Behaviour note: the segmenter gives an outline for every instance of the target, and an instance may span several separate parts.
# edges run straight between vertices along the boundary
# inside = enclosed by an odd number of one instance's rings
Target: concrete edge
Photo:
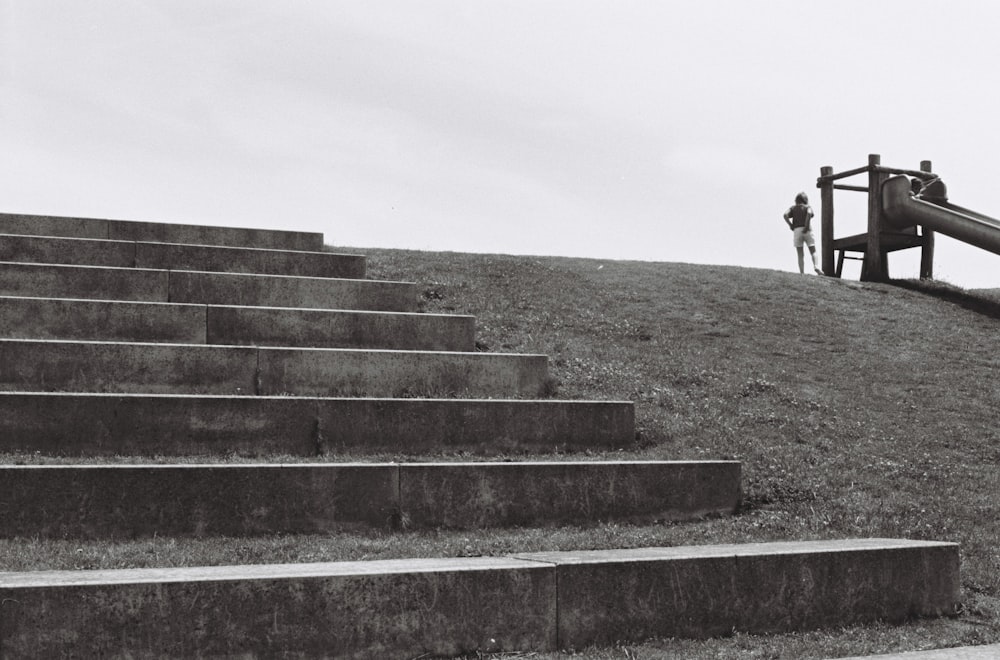
[[[476,529],[650,519],[688,520],[735,512],[741,465],[722,462],[618,461],[529,461],[525,462],[377,463],[208,463],[174,464],[152,463],[1,465],[0,474],[6,486],[0,498],[0,537],[109,538],[163,536],[256,536],[280,533],[322,533],[349,528]]]
[[[631,447],[635,441],[633,402],[581,401],[550,399],[495,399],[334,397],[221,394],[52,393],[0,391],[0,447],[5,451],[36,451],[46,455],[103,456],[122,454],[148,455],[289,454],[299,456],[331,456],[346,453],[378,453],[390,451],[408,455],[433,453],[441,450],[466,451],[478,456],[514,451],[544,452]]]
[[[769,580],[767,559],[728,564],[720,581],[715,571],[724,566],[713,560],[711,546],[638,573],[609,564],[561,580],[561,553],[547,553],[549,560],[511,556],[374,560],[365,562],[0,573],[0,593],[5,611],[1,649],[24,655],[54,654],[65,648],[84,653],[158,654],[163,652],[268,654],[277,648],[315,654],[330,653],[353,657],[382,657],[430,650],[432,654],[455,655],[474,650],[539,651],[574,648],[588,639],[567,637],[567,620],[579,615],[581,593],[596,604],[640,595],[639,608],[591,620],[584,609],[581,624],[585,633],[599,633],[597,645],[608,639],[627,643],[663,635],[646,627],[647,619],[672,625],[678,619],[687,636],[700,636],[700,616],[714,617],[720,604],[727,605],[721,624],[708,621],[709,632],[720,625],[731,631],[744,610],[751,608],[764,634],[842,625],[841,614],[862,608],[862,622],[877,621],[886,606],[894,618],[902,607],[905,615],[939,616],[949,606],[947,592],[957,589],[958,573],[949,569],[941,584],[924,585],[919,578],[957,555],[957,544],[890,539],[884,553],[857,557],[818,577],[830,582],[845,575],[861,589],[818,593],[819,603],[809,600],[810,591],[792,591],[797,602],[774,601],[774,583],[758,596],[753,587]],[[885,602],[865,583],[889,565],[914,591]],[[870,540],[793,542],[809,556],[831,549],[872,545]],[[803,569],[820,570],[823,564],[800,558],[779,563],[786,579]],[[833,618],[814,620],[787,616],[788,609],[806,603]],[[897,566],[901,547],[915,552],[913,569]],[[750,557],[755,548],[775,548],[774,544],[747,544]],[[731,589],[740,601],[734,609],[726,600]],[[685,601],[711,601],[686,610]],[[220,640],[220,625],[230,633]],[[657,549],[635,549],[648,554]]]
[[[484,359],[509,357],[536,358],[547,358],[547,354],[535,353],[518,353],[415,349],[335,347],[299,346],[251,346],[239,344],[210,344],[206,343],[135,341],[76,339],[45,339],[0,337],[0,345],[5,344],[73,345],[71,344],[163,347],[217,349],[223,351],[230,349],[244,351],[249,350],[263,352],[308,352],[358,354],[364,353],[387,354],[400,354],[473,356]],[[203,305],[183,303],[166,303],[194,307],[203,307]],[[0,303],[4,299],[0,295]]]
[[[840,657],[839,660],[995,660],[1000,657],[1000,644],[989,644],[987,645],[952,647],[928,650],[861,656]]]
[[[960,548],[957,542],[915,540],[894,538],[851,538],[836,540],[814,541],[787,541],[733,544],[721,544],[600,550],[555,551],[532,553],[516,553],[498,556],[411,558],[333,562],[270,564],[250,564],[188,567],[27,571],[0,572],[0,588],[94,584],[109,582],[115,584],[248,579],[253,579],[326,575],[367,574],[383,571],[394,573],[409,571],[411,563],[421,572],[448,570],[454,567],[472,570],[495,563],[505,566],[555,566],[580,563],[580,558],[591,555],[596,563],[611,561],[636,561],[636,555],[643,555],[646,561],[665,561],[722,557],[734,558],[764,554],[817,554],[847,551],[889,549]],[[352,465],[379,465],[358,462]],[[52,466],[18,466],[23,467],[56,467]]]
[[[7,264],[40,268],[82,269],[105,271],[118,271],[126,273],[142,272],[151,273],[187,273],[211,276],[247,278],[270,278],[326,281],[330,280],[385,285],[399,285],[416,286],[416,282],[389,280],[379,280],[358,278],[325,277],[258,273],[242,273],[211,271],[204,271],[184,269],[144,268],[109,266],[97,266],[11,261],[13,262],[0,262],[0,267]],[[230,307],[239,307],[239,305],[216,304],[211,306]],[[38,297],[36,296],[12,296],[16,297]]]
[[[0,302],[6,299],[112,304],[119,305],[139,305],[214,309],[239,309],[316,312],[343,313],[368,315],[403,316],[423,318],[476,319],[476,315],[462,314],[354,309],[346,308],[319,308],[285,307],[269,305],[258,305],[254,306],[161,301],[76,298],[4,295],[0,295]],[[384,280],[356,280],[356,281],[379,282]],[[119,270],[135,270],[128,267]]]
[[[272,253],[286,253],[290,255],[321,255],[335,257],[366,258],[365,255],[345,252],[330,252],[323,250],[296,250],[284,248],[190,243],[183,243],[172,241],[158,241],[71,236],[56,236],[41,234],[14,234],[4,233],[0,226],[0,241],[5,237],[13,237],[31,239],[48,239],[63,241],[95,242],[113,244],[183,246],[189,246],[211,248],[221,250],[248,251]]]
[[[624,406],[633,406],[634,402],[625,400],[541,399],[493,398],[471,398],[465,399],[443,398],[377,397],[326,397],[271,395],[261,395],[250,398],[250,400],[289,401],[334,401],[341,402],[438,403],[528,404],[526,403],[557,406],[591,405]],[[159,393],[116,393],[66,392],[0,391],[0,397],[8,396],[84,397],[129,398],[197,399],[247,401],[248,397],[236,395],[228,395],[206,394],[202,395]]]
[[[251,241],[293,250],[308,246],[311,251],[320,251],[326,243],[323,232],[315,232],[280,229],[149,221],[139,221],[103,218],[0,212],[0,228],[9,230],[11,225],[15,227],[26,225],[32,229],[47,227],[44,236],[86,238],[114,240],[135,232],[184,234],[192,232],[196,235],[214,234],[222,238],[208,245],[230,245],[230,241],[236,241],[251,237]],[[30,231],[31,235],[40,235]]]

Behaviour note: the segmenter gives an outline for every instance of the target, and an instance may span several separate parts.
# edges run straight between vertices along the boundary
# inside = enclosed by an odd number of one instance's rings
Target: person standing
[[[804,274],[804,245],[808,247],[812,260],[814,270],[817,275],[824,275],[818,264],[814,238],[811,228],[811,221],[814,214],[808,203],[808,197],[803,191],[795,196],[795,204],[788,209],[783,216],[786,223],[793,232],[793,244],[797,252],[799,271]]]

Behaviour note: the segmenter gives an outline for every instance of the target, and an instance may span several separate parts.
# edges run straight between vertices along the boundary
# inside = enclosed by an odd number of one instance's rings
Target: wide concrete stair
[[[320,234],[73,218],[0,214],[0,453],[0,536],[10,538],[118,539],[336,533],[343,530],[548,526],[615,521],[690,521],[734,513],[740,502],[740,464],[730,461],[607,461],[570,459],[566,453],[631,448],[636,434],[631,402],[553,400],[546,356],[476,353],[473,317],[417,313],[416,284],[366,280],[364,258],[325,253]],[[958,601],[958,549],[953,544],[886,540],[528,554],[501,557],[110,571],[0,573],[0,657],[275,657],[392,657],[507,650],[551,650],[665,635],[708,636],[739,630],[770,632],[950,613]],[[488,460],[528,451],[546,460]],[[372,463],[365,457],[389,452],[405,460]],[[457,452],[477,460],[433,460]]]
[[[389,349],[468,352],[475,349],[475,324],[472,316],[333,309],[309,309],[282,307],[261,307],[0,296],[0,335],[6,338],[240,345],[336,348],[384,348]]]
[[[156,242],[180,244],[248,247],[270,249],[306,251],[323,251],[323,233],[265,229],[237,228],[89,218],[0,213],[0,234],[17,235]]]
[[[0,237],[0,261],[13,262],[133,268],[187,270],[357,279],[365,277],[365,259],[359,256],[318,252],[135,241],[121,241],[33,236],[8,234]]]
[[[851,656],[840,660],[995,660],[1000,657],[1000,644],[988,644],[988,645],[953,647],[921,651],[861,656]]]
[[[325,459],[305,465],[76,465],[10,466],[0,498],[0,533],[7,536],[128,537],[158,534],[211,535],[323,532],[356,525],[460,528],[571,523],[598,520],[680,520],[732,513],[739,503],[740,467],[734,462],[474,462],[380,464],[335,462],[377,453],[433,456],[444,451],[488,456],[529,451],[542,453],[623,448],[634,443],[634,412],[630,402],[562,401],[545,397],[550,386],[546,356],[476,353],[473,317],[417,314],[414,283],[366,281],[364,258],[317,251],[293,232],[254,238],[251,249],[228,243],[246,233],[106,221],[32,219],[20,216],[0,226],[0,329],[0,452],[86,458],[121,456],[299,456]],[[38,226],[58,234],[40,236]],[[272,245],[291,237],[293,245]]]
[[[0,392],[0,450],[63,456],[261,455],[281,454],[324,457],[348,452],[355,455],[388,452],[415,455],[445,452],[453,453],[496,454],[618,448],[633,441],[633,409],[618,402],[480,399],[255,397],[207,395],[99,394],[24,392]]]
[[[405,395],[437,393],[473,397],[537,397],[543,394],[547,383],[547,358],[542,355],[529,355],[420,351],[276,348],[248,346],[14,340],[0,339],[0,391],[44,391],[184,394],[400,397]]]
[[[587,524],[603,520],[666,521],[729,514],[738,495],[739,465],[731,462],[577,461],[539,462],[483,462],[431,463],[356,463],[160,465],[44,465],[0,467],[4,492],[0,497],[0,528],[4,536],[59,538],[128,538],[162,536],[240,536],[279,533],[324,533],[359,527],[476,529],[494,527]]]
[[[0,296],[70,298],[147,302],[303,308],[318,309],[362,309],[374,311],[413,312],[416,307],[416,291],[413,283],[261,274],[210,272],[181,270],[104,267],[5,262],[0,274]]]
[[[445,656],[480,650],[493,651],[574,649],[656,637],[711,637],[738,630],[757,634],[846,626],[869,621],[902,622],[915,616],[942,616],[953,612],[958,599],[958,548],[954,544],[880,539],[539,553],[512,556],[220,567],[12,573],[0,574],[0,598],[4,602],[1,644],[5,657],[254,657],[393,658]]]

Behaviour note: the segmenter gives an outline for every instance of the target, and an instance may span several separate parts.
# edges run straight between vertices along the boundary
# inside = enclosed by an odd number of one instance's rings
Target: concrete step
[[[305,456],[388,452],[417,455],[445,451],[492,455],[505,452],[575,451],[630,447],[634,442],[634,408],[632,402],[474,399],[413,399],[211,396],[133,394],[22,393],[0,392],[0,452],[35,452],[60,456],[282,454]]]
[[[578,462],[507,462],[382,464],[66,465],[0,466],[0,533],[3,537],[80,538],[125,538],[163,536],[238,536],[289,533],[327,533],[359,526],[420,529],[443,528],[467,529],[622,521],[678,521],[735,513],[740,498],[740,464],[736,462],[668,462],[662,461]]]
[[[416,311],[417,295],[415,283],[365,280],[189,271],[172,271],[157,269],[120,268],[0,262],[0,295],[7,296],[185,303],[250,306],[272,306],[329,309],[356,309],[409,312]]]
[[[20,214],[0,213],[0,233],[42,236],[192,244],[311,251],[323,250],[323,233],[265,229],[239,228],[179,224]]]
[[[548,377],[547,358],[543,355],[381,350],[371,349],[282,348],[215,345],[0,339],[0,391],[253,395],[342,396],[368,396],[387,397],[420,396],[535,398],[544,395]]]
[[[0,234],[0,262],[9,262],[184,270],[359,279],[365,278],[366,261],[364,256],[333,253],[183,244],[70,238]]]
[[[610,645],[621,639],[623,630],[632,641],[655,637],[684,637],[703,638],[728,635],[735,631],[760,634],[840,627],[875,621],[897,623],[919,616],[953,615],[959,603],[960,589],[958,544],[886,539],[862,539],[839,541],[785,542],[665,548],[520,554],[517,558],[552,563],[557,569],[558,597],[558,636],[560,647],[577,649],[592,645]]]
[[[4,657],[206,657],[210,656],[379,658],[505,651],[537,652],[579,648],[592,643],[640,641],[655,636],[707,637],[741,631],[755,634],[839,627],[873,621],[899,622],[915,616],[939,616],[954,613],[960,592],[958,545],[947,543],[882,539],[850,540],[523,554],[517,557],[390,560],[340,563],[0,573],[0,598],[4,604],[0,651]]]
[[[991,644],[989,645],[954,647],[930,650],[862,656],[843,657],[839,660],[997,660],[1000,656],[1000,644]]]
[[[353,310],[326,310],[271,307],[250,307],[47,298],[0,297],[0,338],[109,341],[337,348],[367,348],[445,351],[473,351],[475,347],[475,316]]]

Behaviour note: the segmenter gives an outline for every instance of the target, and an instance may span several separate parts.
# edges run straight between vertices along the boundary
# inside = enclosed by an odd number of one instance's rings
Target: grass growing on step
[[[774,658],[820,657],[1000,641],[1000,516],[998,512],[1000,441],[997,337],[1000,321],[986,311],[995,297],[962,291],[961,300],[896,286],[860,283],[741,268],[553,258],[351,249],[368,254],[371,277],[418,281],[424,312],[475,314],[481,351],[547,353],[559,399],[633,399],[641,438],[638,450],[590,456],[659,459],[737,459],[743,462],[746,509],[738,516],[693,524],[592,526],[548,529],[382,533],[242,539],[163,539],[112,543],[27,540],[0,541],[0,569],[86,566],[189,565],[505,553],[526,550],[618,547],[875,536],[957,541],[962,544],[963,615],[955,619],[916,622],[903,627],[872,626],[807,634],[761,637],[741,635],[705,642],[659,640],[640,645],[587,651],[585,658],[649,657]],[[380,461],[437,457],[376,456]]]

